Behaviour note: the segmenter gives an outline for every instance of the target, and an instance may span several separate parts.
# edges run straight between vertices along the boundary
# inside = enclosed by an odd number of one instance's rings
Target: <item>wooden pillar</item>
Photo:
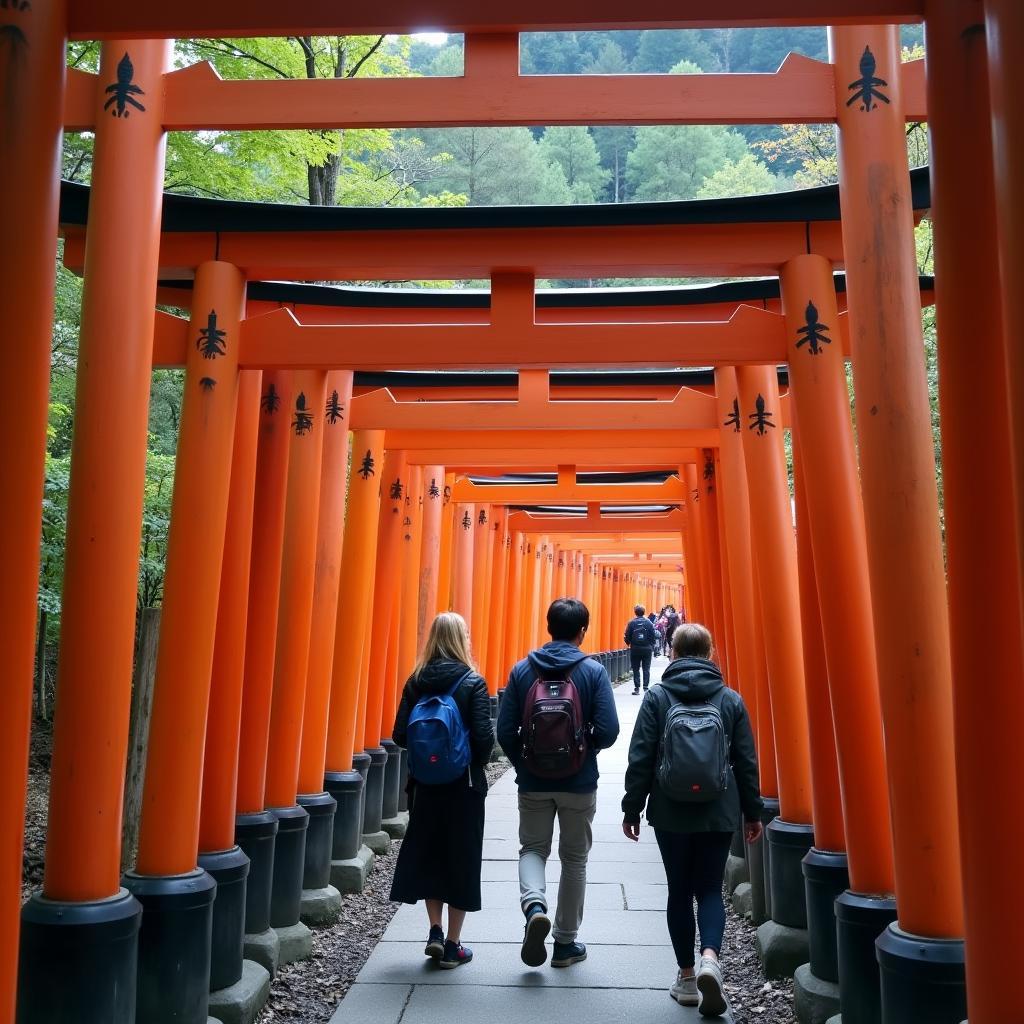
[[[864,520],[843,356],[838,340],[838,313],[830,263],[818,255],[797,256],[781,269],[782,295],[790,347],[790,408],[799,430],[799,454],[807,512],[807,531],[811,544],[841,777],[851,888],[859,894],[892,894],[894,884],[889,804]]]
[[[455,474],[447,471],[444,475],[444,485],[442,491],[442,516],[440,536],[440,548],[438,578],[437,612],[448,611],[454,607],[454,564],[455,518],[456,505],[450,500],[455,480]]]
[[[368,693],[365,719],[362,732],[364,749],[379,748],[382,736],[390,736],[392,722],[383,723],[387,669],[388,644],[398,631],[395,613],[399,611],[396,593],[400,584],[400,560],[401,530],[406,482],[406,456],[403,450],[389,449],[385,456],[381,481],[381,499],[378,523],[376,561],[374,568],[369,657],[367,680]]]
[[[420,574],[424,502],[422,468],[410,466],[407,470],[408,482],[401,532],[402,589],[395,619],[398,630],[398,655],[395,677],[391,681],[390,695],[384,709],[383,724],[386,732],[389,721],[393,722],[401,689],[412,672],[418,652],[418,637]]]
[[[129,70],[132,83],[145,92],[145,109],[123,118],[104,110],[104,93],[97,89],[97,122],[87,240],[67,529],[61,639],[54,731],[44,889],[49,900],[94,901],[115,895],[119,889],[121,807],[127,743],[145,468],[165,137],[162,126],[163,74],[170,64],[171,44],[165,41],[112,41],[103,43],[99,81],[116,82]],[[32,226],[31,233],[45,230],[45,223]],[[16,181],[4,180],[5,191]]]
[[[783,447],[777,375],[774,367],[744,367],[736,371],[745,430],[743,440],[748,480],[751,533],[756,549],[756,560],[779,780],[781,818],[792,823],[810,823],[812,819],[806,694],[804,680],[795,542]]]
[[[452,557],[452,609],[464,618],[468,627],[472,627],[473,593],[474,540],[475,506],[471,503],[457,503],[454,510],[454,529]]]
[[[470,626],[472,647],[477,664],[481,667],[486,666],[488,625],[493,612],[488,593],[488,578],[489,560],[492,556],[491,519],[493,512],[491,505],[477,505],[473,529],[473,594],[472,605],[473,617]]]
[[[238,381],[240,327],[245,301],[245,281],[236,267],[221,261],[200,264],[195,279],[167,552],[160,631],[141,814],[137,870],[142,875],[180,875],[194,870],[197,861],[201,789],[208,709],[227,516]]]
[[[356,729],[366,704],[362,670],[364,639],[369,618],[377,537],[377,526],[384,444],[384,432],[380,430],[356,430],[352,437],[352,455],[349,473],[347,518],[339,579],[337,619],[332,670],[331,700],[328,727],[326,767],[329,773],[351,772],[353,754],[362,750],[362,731]]]
[[[331,693],[347,491],[347,467],[350,450],[348,429],[353,378],[352,371],[335,370],[327,372],[323,430],[323,445],[317,526],[316,557],[305,700],[302,721],[299,776],[299,794],[315,794],[323,791],[328,722]]]
[[[896,893],[901,927],[914,934],[939,938],[962,936],[963,920],[958,837],[950,822],[955,813],[956,776],[954,764],[952,692],[944,567],[920,313],[920,301],[900,77],[900,51],[897,26],[843,26],[829,29],[830,52],[842,90],[855,79],[866,47],[875,60],[875,76],[886,81],[889,103],[838,103],[840,200],[843,217],[848,313],[856,399],[858,446],[894,836]]]
[[[491,550],[489,554],[488,604],[491,610],[487,628],[487,657],[485,665],[485,676],[490,694],[495,696],[499,687],[504,657],[504,641],[509,615],[509,603],[507,599],[507,581],[509,565],[507,510],[500,506],[492,506],[491,533]]]
[[[315,519],[319,506],[322,467],[326,372],[321,370],[298,370],[293,373],[293,401],[288,424],[290,450],[288,472],[281,582],[268,747],[266,802],[270,808],[295,806],[298,789],[300,746],[305,701],[317,547],[317,527]]]
[[[0,356],[2,378],[15,383],[0,406],[0,436],[9,439],[0,458],[0,475],[7,491],[0,534],[0,563],[5,567],[0,588],[0,616],[5,632],[5,700],[0,732],[0,828],[7,837],[0,863],[0,1019],[14,1020],[23,856],[22,850],[36,632],[40,545],[40,509],[43,498],[54,292],[54,252],[57,229],[65,75],[66,3],[62,0],[41,5],[13,4],[0,10],[0,37],[9,41],[0,50],[0,78],[4,83],[4,122],[0,137],[0,300],[8,340]]]
[[[237,796],[237,811],[243,814],[261,812],[265,805],[266,760],[272,697],[280,590],[282,551],[284,540],[290,432],[290,411],[294,403],[292,375],[288,370],[264,373],[261,400],[250,570],[250,577]]]
[[[537,646],[541,646],[550,639],[547,630],[547,612],[552,600],[554,560],[554,544],[549,538],[545,537],[541,557],[541,575],[537,613]]]
[[[504,688],[511,668],[525,652],[521,650],[519,643],[521,628],[521,618],[525,538],[521,531],[508,534],[507,541],[508,563],[506,593],[506,607],[501,660],[495,677],[499,689]]]
[[[422,494],[423,498],[420,552],[416,656],[421,652],[438,607],[438,593],[448,585],[441,587],[441,538],[444,502],[443,496],[444,478],[444,466],[431,465],[422,467]]]
[[[1020,559],[1022,490],[1013,502],[1013,446],[1024,452],[1012,398],[1022,398],[1020,343],[1012,301],[1019,269],[1005,264],[1002,299],[996,241],[1023,226],[1024,218],[1014,217],[1013,194],[996,197],[996,185],[1004,185],[1014,118],[1020,148],[1021,94],[1008,106],[999,105],[995,125],[1000,157],[998,173],[993,169],[988,67],[980,4],[961,0],[932,0],[927,6],[929,131],[931,140],[940,400],[953,688],[969,1008],[971,1021],[985,1024],[1024,1013],[1024,997],[1005,982],[1019,974],[1021,959],[1005,931],[1024,909],[1024,895],[999,880],[1015,875],[1024,838],[1024,821],[999,809],[1005,799],[1014,805],[1024,773],[1024,747],[1019,740],[1019,716],[1024,714],[1024,644],[1022,640]],[[1000,73],[1019,80],[1020,52],[1008,63],[997,31],[993,43]],[[977,679],[990,679],[998,714],[977,706]],[[979,792],[975,782],[982,769],[992,781]],[[1014,245],[1022,253],[1019,239],[1004,237],[1004,254]],[[1010,8],[996,3],[995,25]],[[1018,204],[1022,200],[1019,181],[1014,184]],[[996,841],[992,823],[1000,820]],[[1024,27],[1019,10],[1012,17]]]

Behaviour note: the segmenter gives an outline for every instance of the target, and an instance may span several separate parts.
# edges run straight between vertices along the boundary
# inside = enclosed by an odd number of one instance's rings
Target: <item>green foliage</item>
[[[600,197],[611,177],[610,173],[601,166],[599,151],[588,129],[580,126],[555,126],[546,128],[539,144],[540,152],[549,163],[555,163],[562,169],[574,203],[593,203]]]
[[[746,152],[737,160],[729,160],[705,179],[703,184],[696,192],[697,198],[718,198],[764,194],[779,191],[780,180],[768,169],[767,165],[760,161],[751,153]]]
[[[639,200],[677,200],[693,198],[707,179],[730,161],[739,161],[746,152],[746,144],[741,135],[725,127],[702,125],[656,125],[637,128],[636,145],[627,158],[626,179],[632,198]]]

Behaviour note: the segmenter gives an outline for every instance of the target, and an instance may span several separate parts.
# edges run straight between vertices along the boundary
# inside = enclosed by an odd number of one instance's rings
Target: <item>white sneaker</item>
[[[709,957],[702,957],[696,976],[696,984],[699,994],[698,1008],[702,1016],[719,1016],[725,1013],[728,1005],[724,992],[722,971],[719,963],[716,959]]]
[[[670,996],[680,1004],[684,1006],[698,1006],[699,997],[695,976],[684,977],[680,970],[674,983],[670,988]]]

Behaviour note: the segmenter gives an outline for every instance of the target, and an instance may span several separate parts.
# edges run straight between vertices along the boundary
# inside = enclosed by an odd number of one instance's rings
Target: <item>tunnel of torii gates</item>
[[[302,913],[363,882],[371,855],[401,823],[401,755],[388,741],[396,697],[434,611],[455,607],[470,621],[475,655],[495,696],[512,661],[543,638],[542,611],[551,596],[578,594],[593,612],[587,650],[621,673],[621,632],[633,603],[679,605],[714,631],[719,662],[752,710],[769,821],[766,841],[745,855],[766,969],[780,936],[810,964],[797,983],[837,996],[845,1024],[1023,1021],[1019,789],[1024,776],[1020,571],[1024,450],[1012,410],[1024,408],[1024,346],[1008,344],[1013,272],[1024,263],[1024,5],[1008,0],[808,0],[690,2],[523,0],[512,8],[453,0],[341,8],[328,0],[123,5],[115,0],[0,1],[0,304],[5,316],[0,605],[8,667],[0,735],[0,1005],[4,1021],[202,1022],[239,983],[244,956],[268,964],[309,953]],[[366,210],[264,207],[161,196],[166,131],[472,124],[789,123],[837,124],[838,187],[752,199],[556,209]],[[84,288],[44,890],[20,907],[21,858],[46,426],[54,245],[59,232]],[[829,24],[830,62],[791,56],[774,75],[520,77],[519,31]],[[150,376],[153,366],[184,366],[184,397],[137,861],[122,877],[120,848]],[[465,76],[448,79],[223,82],[206,66],[171,70],[173,37],[404,32],[423,25],[466,34]],[[938,325],[945,531],[943,548],[919,312],[934,300]],[[534,292],[537,279],[733,278],[708,288]],[[324,288],[289,282],[490,279],[490,295]],[[59,185],[61,131],[95,131],[92,192]],[[936,281],[918,279],[913,221],[928,211],[934,223]],[[901,65],[896,22],[925,20],[929,62]],[[97,77],[64,68],[67,37],[104,40]],[[928,119],[932,167],[908,174],[905,123]],[[795,481],[791,500],[783,436],[789,431]],[[857,401],[852,424],[845,362]]]

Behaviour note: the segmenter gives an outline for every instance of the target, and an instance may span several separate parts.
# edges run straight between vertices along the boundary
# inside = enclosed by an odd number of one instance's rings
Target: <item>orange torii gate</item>
[[[232,312],[216,327],[197,309],[186,340],[220,330],[233,353],[203,390],[219,417],[235,388],[255,400],[255,372],[297,419],[321,381],[290,374],[392,366],[374,351],[334,352],[339,324],[305,325],[276,312],[239,324],[246,277],[495,277],[514,265],[506,325],[465,325],[491,345],[520,326],[536,347],[542,325],[525,296],[538,276],[782,275],[782,349],[749,347],[729,317],[691,325],[683,362],[701,345],[729,340],[728,367],[715,358],[720,441],[706,444],[710,477],[682,467],[694,500],[686,512],[703,607],[733,623],[740,685],[774,701],[772,673],[801,671],[822,660],[807,603],[816,591],[838,758],[851,893],[839,900],[844,1020],[957,1021],[964,1015],[961,937],[966,923],[972,1022],[986,1024],[1008,1013],[1000,972],[1013,968],[1015,949],[1000,924],[1021,911],[978,840],[990,810],[1012,806],[1024,756],[1014,734],[1021,716],[1020,523],[1005,485],[1012,472],[1022,493],[1024,473],[1009,415],[1023,394],[1019,357],[1006,340],[1024,207],[1019,97],[1021,10],[1007,0],[926,5],[920,0],[782,0],[770,18],[750,0],[726,0],[698,16],[663,0],[645,0],[625,14],[604,1],[590,6],[584,22],[570,5],[529,0],[514,15],[452,0],[434,6],[438,26],[467,33],[468,76],[439,86],[457,118],[474,120],[473,97],[497,88],[506,99],[499,117],[608,115],[613,124],[643,119],[739,123],[806,118],[838,123],[841,232],[835,218],[663,225],[629,209],[618,223],[545,225],[524,217],[522,230],[462,212],[408,226],[347,228],[359,258],[340,253],[328,233],[182,229],[159,236],[164,132],[175,126],[239,127],[275,123],[306,126],[347,105],[341,87],[267,90],[264,110],[241,111],[258,83],[220,83],[201,70],[170,73],[171,35],[405,30],[417,24],[420,8],[401,0],[382,13],[352,15],[320,0],[296,10],[262,1],[156,6],[77,1],[2,5],[7,130],[0,134],[0,294],[17,344],[4,351],[5,380],[18,382],[3,406],[10,499],[5,513],[3,610],[12,635],[12,700],[4,731],[4,828],[21,828],[42,475],[60,126],[95,125],[96,147],[89,233],[68,232],[68,265],[87,265],[75,440],[45,895],[25,908],[20,984],[24,1019],[54,1019],[87,989],[97,1021],[134,1019],[136,930],[142,922],[144,955],[152,956],[157,918],[118,886],[118,808],[123,769],[146,411],[158,276],[196,274],[197,290]],[[831,66],[791,60],[776,76],[709,76],[693,82],[617,82],[619,103],[597,82],[529,81],[515,73],[513,34],[526,30],[765,23],[831,23]],[[187,875],[200,907],[211,888],[193,875],[202,741],[219,581],[205,571],[188,600],[207,613],[166,641],[204,662],[177,706],[161,695],[159,735],[184,735],[179,776],[162,768],[147,789],[149,832],[173,821],[178,840],[138,867]],[[949,435],[946,487],[951,605],[958,619],[952,672],[929,423],[904,138],[906,120],[925,117],[923,82],[934,118],[942,416]],[[175,512],[175,577],[203,546],[195,520],[216,540],[237,517],[223,488],[196,514],[187,496],[226,476],[225,430],[200,461],[184,446]],[[251,439],[256,465],[237,460],[239,485],[263,481],[253,531],[267,551],[301,488],[284,463],[293,445],[237,418],[234,432]],[[780,410],[755,355],[807,368],[793,384],[808,536],[794,557],[779,467]],[[6,936],[0,984],[8,1017],[13,1012],[20,857],[11,843],[0,888]],[[830,269],[848,266],[849,335],[857,399],[858,475],[836,337],[842,332]],[[146,96],[142,117],[103,118],[104,91],[130,47],[133,86]],[[64,42],[68,35],[106,39],[99,78],[65,85]],[[928,18],[930,73],[901,67],[894,20]],[[342,327],[353,347],[395,342],[407,367],[424,365],[414,334],[374,324]],[[206,1014],[195,985],[140,988],[138,1005],[167,1013]],[[803,644],[767,652],[770,573],[782,574],[788,629],[801,630]],[[773,735],[796,708],[760,702],[759,741],[767,784]],[[130,883],[150,909],[180,896],[166,875],[135,875]],[[286,369],[270,335],[280,322],[291,339],[312,338],[306,364]],[[378,83],[370,110],[385,124],[391,96],[415,114],[411,83]],[[977,718],[977,677],[1002,680],[1000,716]],[[204,943],[170,942],[166,965],[203,971]],[[805,807],[803,770],[779,762],[781,799]],[[350,497],[350,518],[376,523],[378,480]],[[873,935],[898,914],[879,940],[884,994],[877,1000],[872,942],[851,958],[854,935]],[[298,599],[307,553],[294,546],[279,574]],[[988,448],[980,468],[970,429],[980,393]],[[846,101],[866,76],[885,86],[884,103]],[[367,428],[355,436],[381,468],[385,433]],[[973,360],[978,317],[959,289],[984,306],[985,361]],[[950,984],[938,985],[916,967],[942,957]],[[277,613],[266,601],[250,607],[250,619],[279,628]],[[366,583],[373,569],[342,561],[342,580]],[[958,773],[962,845],[949,824]],[[226,123],[195,122],[197,98]],[[279,571],[257,564],[250,595]],[[568,343],[585,344],[586,333],[566,323]],[[1021,826],[1011,822],[1004,848],[1016,848]],[[59,947],[66,974],[45,971]],[[795,862],[773,858],[773,882]],[[996,623],[1002,643],[976,643]],[[857,77],[867,47],[875,72]],[[952,693],[960,712],[954,757]],[[987,800],[975,799],[978,775],[986,777]],[[827,806],[815,771],[813,804]],[[285,765],[274,780],[291,799]],[[284,621],[305,621],[296,599]],[[585,245],[596,225],[606,245]],[[662,113],[672,96],[685,113]]]

